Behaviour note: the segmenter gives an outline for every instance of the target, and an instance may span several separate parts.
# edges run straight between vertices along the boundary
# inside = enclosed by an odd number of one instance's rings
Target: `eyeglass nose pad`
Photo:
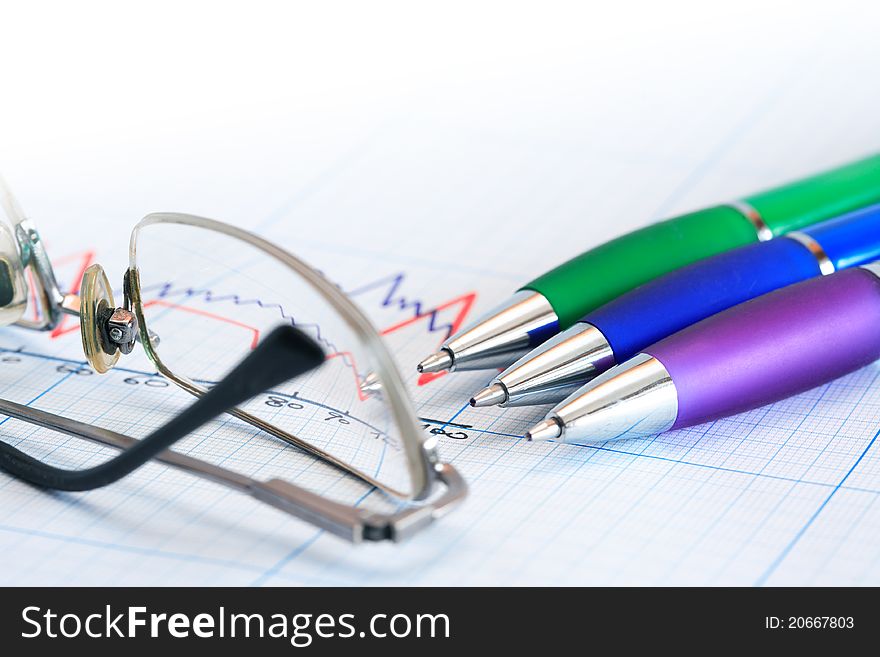
[[[23,316],[27,307],[28,291],[22,262],[17,241],[9,227],[4,223],[0,222],[0,326],[5,326],[13,324]]]
[[[80,289],[80,329],[84,353],[89,364],[99,374],[105,373],[113,367],[120,357],[120,349],[105,337],[105,326],[108,315],[116,308],[110,283],[102,267],[98,264],[92,264],[84,273]]]

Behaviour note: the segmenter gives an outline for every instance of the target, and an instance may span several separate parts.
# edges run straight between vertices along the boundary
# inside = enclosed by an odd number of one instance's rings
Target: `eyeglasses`
[[[117,307],[111,286],[100,264],[87,268],[77,295],[62,293],[39,235],[0,180],[0,193],[10,226],[0,221],[0,324],[46,331],[57,326],[65,314],[79,317],[84,358],[96,373],[106,373],[139,342],[160,375],[197,397],[197,401],[142,439],[1,399],[0,414],[123,451],[93,468],[70,470],[47,464],[0,439],[0,469],[43,488],[73,491],[91,490],[118,480],[152,459],[231,488],[352,541],[406,539],[447,512],[466,496],[466,483],[452,466],[439,460],[435,436],[424,436],[402,379],[385,345],[367,318],[336,285],[289,252],[245,230],[213,220],[185,214],[161,213],[148,215],[135,226],[130,238],[129,265],[123,279],[123,304]],[[336,472],[379,490],[393,504],[389,510],[371,511],[288,481],[289,476],[258,478],[270,462],[286,474],[280,459],[292,446],[305,451]],[[187,453],[167,449],[225,413],[234,416],[238,440],[251,445],[257,439],[263,460],[245,474]],[[24,318],[29,305],[35,316]]]

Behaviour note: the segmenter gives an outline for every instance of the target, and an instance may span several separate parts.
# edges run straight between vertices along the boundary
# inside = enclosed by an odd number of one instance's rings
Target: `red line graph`
[[[199,309],[162,300],[150,300],[143,304],[144,309],[155,306],[160,306],[201,316],[233,325],[245,329],[252,333],[250,349],[254,349],[258,345],[260,332],[258,328],[249,325],[227,317]]]
[[[354,377],[355,387],[359,401],[365,401],[370,396],[363,392],[358,373],[359,372],[354,355],[350,352],[344,351],[346,352],[337,352],[327,355],[325,359],[327,361],[339,357],[343,358],[343,360],[347,358],[351,360],[351,370]]]
[[[428,333],[442,331],[440,343],[459,329],[469,314],[478,294],[472,291],[442,302],[431,307],[422,308],[422,303],[395,296],[403,280],[403,274],[398,274],[387,279],[382,279],[363,287],[358,291],[385,285],[386,280],[389,286],[382,306],[396,306],[403,310],[412,309],[414,315],[380,330],[380,335],[387,336],[423,321],[427,323]],[[145,302],[144,307],[159,305],[203,316],[240,327],[252,333],[250,347],[254,349],[259,339],[259,329],[255,327],[224,316],[199,309],[158,299]],[[95,255],[93,251],[86,251],[68,255],[54,261],[54,265],[61,266],[74,261],[78,265],[69,293],[78,293],[85,270],[93,263]],[[79,330],[79,323],[71,324],[66,315],[49,336],[54,339]],[[439,314],[457,306],[458,309],[448,326],[434,326]],[[359,397],[364,399],[357,376],[353,355],[349,351],[329,354],[327,360],[340,356],[350,358],[355,372],[355,379]],[[417,386],[423,386],[445,375],[445,372],[420,374],[417,381]]]

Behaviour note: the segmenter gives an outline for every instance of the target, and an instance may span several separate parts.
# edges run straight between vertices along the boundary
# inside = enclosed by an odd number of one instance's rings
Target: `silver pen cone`
[[[529,290],[520,290],[505,303],[467,326],[443,343],[441,351],[423,360],[418,367],[420,372],[427,372],[487,369],[505,367],[557,332],[559,328],[557,316],[549,302],[542,294]],[[449,361],[443,356],[444,351]]]
[[[613,351],[608,341],[598,328],[588,323],[578,323],[547,341],[517,361],[496,377],[490,386],[501,385],[506,392],[506,396],[498,403],[503,407],[556,403],[564,399],[593,378],[615,364]]]
[[[529,441],[539,442],[558,438],[562,433],[562,428],[559,422],[554,418],[550,418],[542,421],[535,425],[525,434],[525,438]]]
[[[502,404],[507,398],[507,392],[503,386],[499,384],[493,384],[481,390],[472,397],[469,402],[472,407],[484,407],[493,405]]]
[[[673,426],[678,414],[678,399],[675,386],[668,372],[659,360],[647,354],[639,354],[630,360],[607,371],[586,385],[555,407],[544,420],[530,429],[527,435],[532,440],[559,438],[564,443],[586,443],[651,436],[669,429]],[[556,423],[561,430],[556,436],[552,436],[548,422]]]
[[[433,373],[443,371],[451,368],[453,361],[451,354],[445,350],[441,350],[436,353],[429,356],[420,362],[417,366],[418,373]]]
[[[369,372],[360,383],[361,394],[365,396],[371,396],[376,397],[381,396],[383,389],[382,382],[378,374],[374,372]]]

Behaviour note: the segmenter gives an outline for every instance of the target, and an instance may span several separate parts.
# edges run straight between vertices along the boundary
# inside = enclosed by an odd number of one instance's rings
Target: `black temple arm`
[[[90,490],[115,482],[136,469],[182,438],[214,418],[253,397],[286,381],[318,367],[324,362],[324,353],[315,341],[296,328],[285,325],[275,329],[221,381],[178,416],[130,448],[98,466],[81,470],[69,470],[48,465],[5,443],[0,441],[0,468],[17,477],[41,487],[70,491]]]

